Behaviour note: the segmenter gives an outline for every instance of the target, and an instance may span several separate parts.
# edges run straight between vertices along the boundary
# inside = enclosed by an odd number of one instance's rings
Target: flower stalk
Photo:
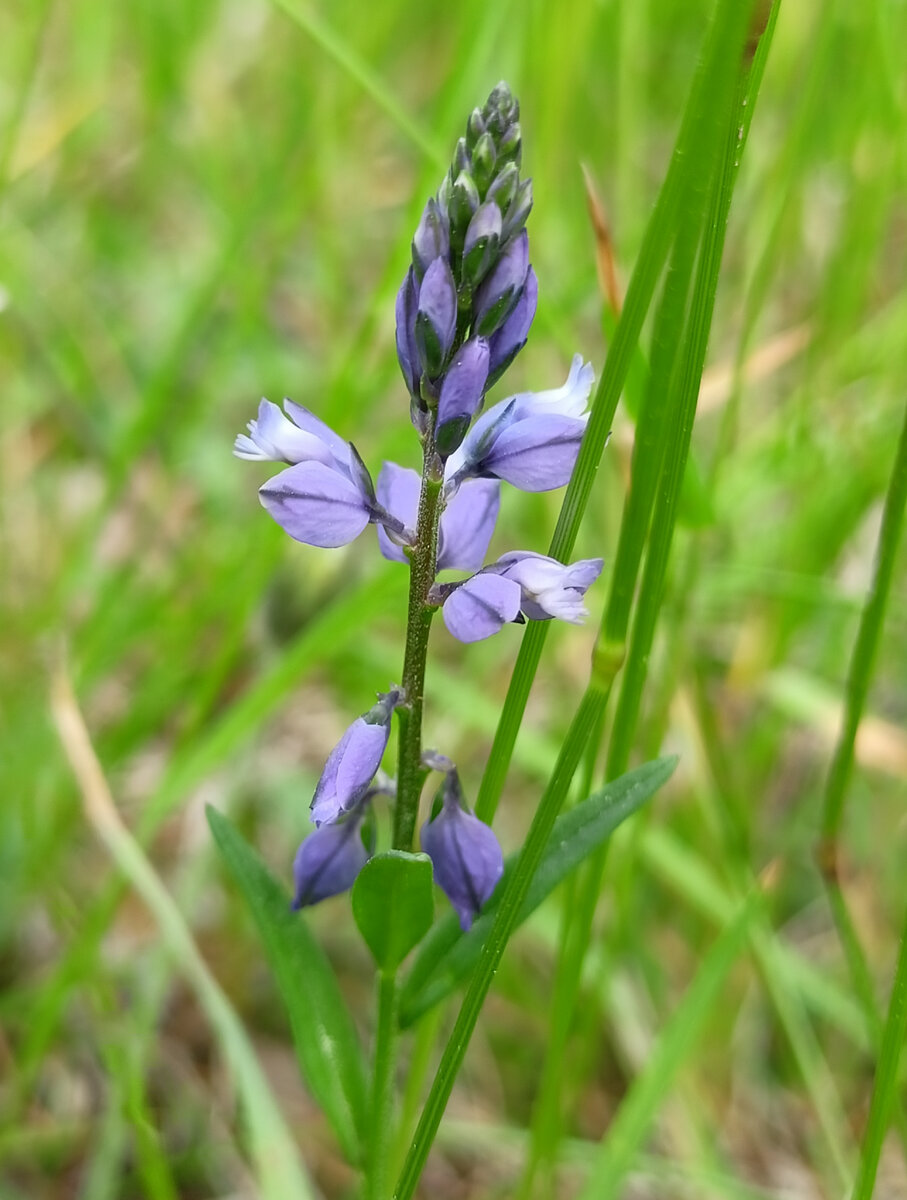
[[[416,542],[410,554],[411,567],[407,626],[402,683],[407,702],[398,708],[399,734],[397,793],[393,831],[393,848],[408,851],[412,849],[422,785],[427,773],[421,762],[424,683],[430,628],[436,608],[428,598],[436,576],[439,524],[442,507],[443,466],[436,452],[432,432],[430,428],[425,434],[423,446],[423,470],[416,529]]]

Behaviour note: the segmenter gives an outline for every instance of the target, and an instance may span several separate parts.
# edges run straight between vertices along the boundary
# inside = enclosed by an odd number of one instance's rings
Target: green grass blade
[[[446,165],[444,150],[428,137],[378,75],[350,44],[302,0],[273,0],[274,5],[282,10],[322,48],[363,90],[421,152],[443,170]]]
[[[879,1159],[889,1120],[898,1093],[898,1067],[907,1031],[907,913],[905,920],[887,1020],[878,1061],[871,1103],[858,1172],[853,1191],[853,1200],[872,1200]]]
[[[742,42],[748,6],[727,6],[720,8],[707,36],[705,47],[690,90],[672,159],[648,226],[630,283],[621,315],[592,404],[591,414],[572,479],[567,489],[549,552],[554,557],[565,560],[572,550],[628,371],[633,361],[643,323],[668,254],[687,195],[696,185],[699,169],[698,136],[711,95],[711,80],[725,76],[728,62],[736,62],[735,50]],[[528,698],[548,631],[546,622],[531,625],[524,636],[477,799],[476,812],[481,819],[491,822],[500,798]]]
[[[747,71],[744,64],[730,108],[718,101],[712,115],[713,126],[724,139],[724,154],[713,175],[706,231],[702,242],[689,316],[682,331],[676,330],[674,346],[679,352],[673,375],[675,394],[666,431],[670,440],[655,511],[630,644],[608,751],[608,775],[620,775],[628,762],[661,603],[694,421],[715,301],[728,217],[742,146],[745,141],[756,93],[747,89]],[[683,215],[679,237],[699,238],[701,221],[693,204]],[[762,63],[768,49],[768,38],[761,44]],[[757,88],[762,73],[755,74]]]
[[[331,1125],[348,1160],[358,1162],[367,1132],[367,1092],[365,1063],[357,1035],[330,964],[302,916],[290,910],[289,897],[252,848],[224,815],[209,806],[206,813],[214,839],[255,920],[289,1015],[298,1060],[305,1079]]]

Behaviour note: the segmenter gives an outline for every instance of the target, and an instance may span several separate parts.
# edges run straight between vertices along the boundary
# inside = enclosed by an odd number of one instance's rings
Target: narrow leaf
[[[311,1091],[327,1117],[347,1158],[357,1162],[367,1123],[367,1096],[366,1075],[361,1047],[330,964],[302,917],[290,911],[289,896],[234,826],[223,814],[208,806],[207,815],[214,839],[254,918],[287,1009],[300,1068]]]
[[[641,766],[609,784],[558,818],[519,914],[518,923],[525,921],[550,893],[594,850],[603,844],[623,820],[634,813],[670,776],[676,764],[676,758],[663,758]],[[420,949],[401,991],[400,1022],[403,1027],[409,1026],[429,1009],[449,995],[469,973],[479,956],[518,856],[512,856],[505,867],[505,875],[494,896],[468,933],[463,934],[452,911],[436,924]]]

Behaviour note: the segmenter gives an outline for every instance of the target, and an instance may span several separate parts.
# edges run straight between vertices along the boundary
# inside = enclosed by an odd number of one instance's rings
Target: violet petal
[[[483,472],[503,479],[522,490],[533,492],[546,491],[564,486],[568,483],[574,467],[586,426],[584,419],[552,414],[529,418],[514,423],[501,430],[488,454],[482,460]]]
[[[520,610],[521,595],[519,586],[516,582],[497,575],[481,573],[474,576],[455,589],[445,600],[442,610],[445,624],[452,635],[462,642],[469,643],[485,639],[497,633],[505,623],[515,620]]]
[[[445,803],[437,817],[423,826],[420,832],[421,845],[432,861],[435,880],[446,894],[458,915],[462,930],[468,930],[484,904],[492,894],[503,873],[503,853],[495,835],[490,827],[459,806]]]
[[[348,477],[320,462],[312,461],[289,467],[270,480],[259,489],[260,501],[274,520],[294,539],[310,545],[327,548],[342,546],[354,540],[370,521],[370,510],[366,500]]]
[[[377,500],[389,513],[409,529],[415,528],[417,516],[421,482],[420,476],[416,471],[402,467],[392,461],[385,461],[377,478],[376,487]],[[393,542],[381,524],[376,527],[381,554],[388,560],[405,563],[409,561],[402,548]]]
[[[494,529],[500,505],[500,482],[492,479],[468,480],[450,499],[441,517],[438,562],[438,569],[477,571],[484,561]]]
[[[298,849],[294,862],[294,896],[292,908],[297,910],[349,889],[369,856],[361,836],[361,818],[354,817],[340,824],[322,826],[307,836]]]

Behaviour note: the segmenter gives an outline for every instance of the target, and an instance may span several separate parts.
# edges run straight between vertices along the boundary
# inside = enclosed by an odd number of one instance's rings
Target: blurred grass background
[[[383,456],[418,463],[393,345],[393,303],[415,223],[470,110],[504,76],[522,100],[526,168],[537,202],[529,227],[541,298],[534,334],[507,383],[536,389],[560,383],[575,349],[603,363],[602,303],[581,167],[584,163],[609,216],[621,279],[629,274],[669,152],[710,6],[666,0],[436,6],[136,0],[43,1],[0,11],[0,1195],[93,1200],[256,1195],[219,1035],[90,826],[49,716],[49,678],[62,653],[125,825],[143,837],[202,954],[242,1019],[308,1167],[326,1196],[343,1196],[354,1183],[298,1078],[282,1010],[244,911],[211,854],[203,803],[231,812],[279,874],[287,874],[324,756],[345,727],[400,671],[406,573],[380,559],[370,533],[342,552],[293,545],[257,506],[258,471],[229,453],[260,395],[294,397],[353,439],[375,471]],[[904,4],[783,5],[735,201],[694,447],[702,486],[690,494],[648,687],[638,755],[680,751],[676,779],[613,848],[570,1061],[561,1193],[574,1195],[597,1143],[749,881],[766,883],[770,921],[745,947],[654,1109],[648,1148],[623,1191],[626,1196],[835,1196],[834,1155],[851,1166],[866,1117],[873,1062],[865,1019],[850,984],[814,861],[824,786],[904,403],[907,348]],[[544,1047],[560,902],[554,896],[511,946],[422,1188],[427,1197],[512,1195]],[[901,554],[848,804],[842,880],[885,1008],[905,895],[907,759],[907,564]],[[437,627],[429,671],[426,733],[477,787],[520,633],[462,648]],[[586,672],[591,633],[553,629],[499,816],[506,849],[518,846]],[[577,551],[612,556],[628,472],[633,422],[621,411]],[[369,969],[341,898],[312,913],[357,1013],[370,1012]],[[507,491],[493,551],[546,545],[560,498]],[[907,1195],[907,1171],[896,1139],[884,1155],[877,1196]]]

